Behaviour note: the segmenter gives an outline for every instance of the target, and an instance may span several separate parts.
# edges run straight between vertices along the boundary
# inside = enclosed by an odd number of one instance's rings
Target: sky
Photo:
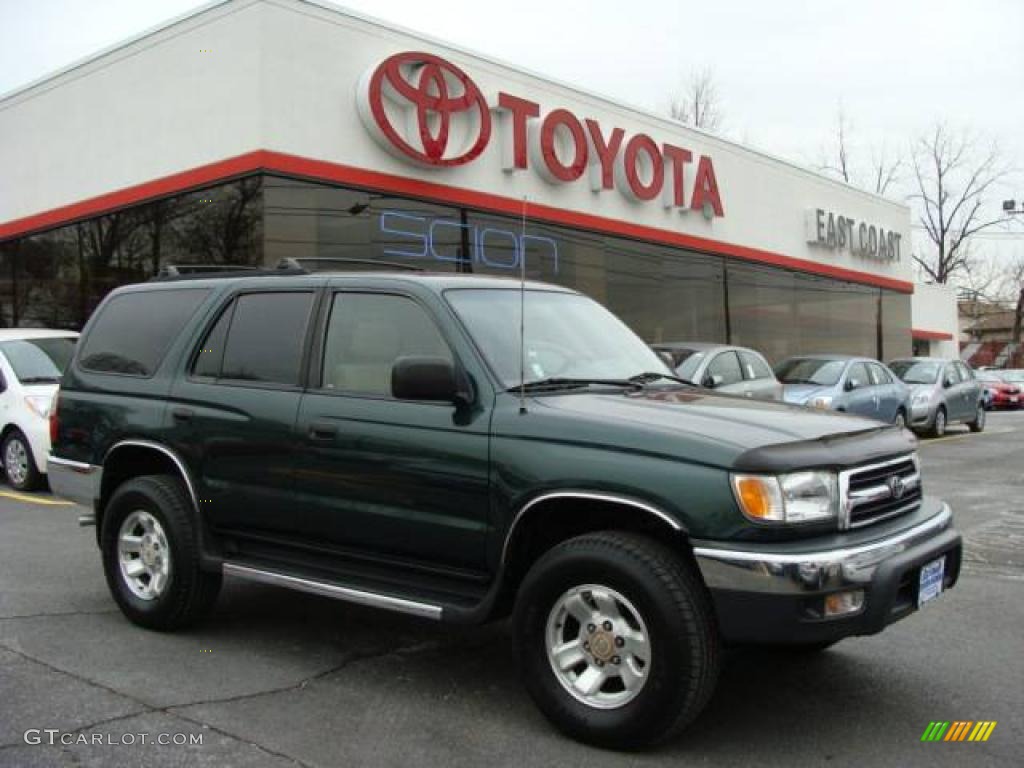
[[[474,0],[347,0],[341,5],[644,109],[666,111],[674,93],[696,69],[710,68],[717,83],[726,137],[811,167],[821,166],[833,141],[840,104],[849,124],[854,165],[869,166],[872,152],[906,153],[913,140],[941,119],[955,129],[972,131],[981,144],[998,143],[1004,163],[1015,171],[992,196],[990,213],[997,216],[1002,198],[1024,199],[1024,0],[656,0],[518,1],[512,4]],[[0,95],[205,3],[192,0],[0,0]],[[1011,226],[994,229],[979,244],[1001,259],[1024,254],[1024,215]],[[908,172],[895,197],[907,192],[911,180]]]

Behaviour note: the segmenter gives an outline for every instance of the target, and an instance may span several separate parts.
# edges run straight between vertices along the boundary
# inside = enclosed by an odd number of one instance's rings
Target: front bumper
[[[783,552],[773,548],[735,550],[695,541],[694,554],[704,579],[711,592],[723,641],[732,643],[801,644],[834,641],[848,636],[873,634],[916,610],[920,567],[940,557],[946,557],[943,591],[955,585],[960,569],[962,546],[960,534],[952,527],[952,512],[946,503],[930,501],[939,506],[937,513],[912,527],[874,541],[841,548],[802,552]],[[854,589],[864,590],[864,605],[857,613],[836,617],[824,617],[823,606],[826,595]]]

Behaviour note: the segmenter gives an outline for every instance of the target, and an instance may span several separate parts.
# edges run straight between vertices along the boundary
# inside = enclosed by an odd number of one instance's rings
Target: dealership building
[[[916,352],[956,355],[955,298],[944,290],[913,285],[909,208],[746,147],[494,60],[330,6],[306,0],[226,0],[206,7],[0,98],[0,325],[78,328],[110,289],[186,265],[273,266],[288,258],[318,269],[415,268],[517,277],[524,264],[527,276],[575,288],[608,306],[649,342],[720,341],[758,348],[773,362],[793,353],[842,352],[888,359]]]

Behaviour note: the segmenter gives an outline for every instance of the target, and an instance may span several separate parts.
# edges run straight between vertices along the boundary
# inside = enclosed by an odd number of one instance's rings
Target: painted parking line
[[[39,496],[19,493],[11,491],[0,491],[0,497],[13,499],[13,500],[47,506],[72,506],[72,502]]]
[[[969,432],[960,434],[947,435],[940,438],[928,438],[919,442],[919,447],[926,447],[930,445],[936,445],[971,438],[977,438],[1010,434],[1019,430],[1007,429],[994,431],[990,430],[978,433]]]

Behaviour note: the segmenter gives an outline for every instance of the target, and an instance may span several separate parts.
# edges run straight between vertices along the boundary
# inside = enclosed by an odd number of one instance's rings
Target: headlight
[[[808,400],[807,404],[811,407],[819,409],[826,409],[830,408],[833,400],[832,396],[818,396],[820,397],[815,397]]]
[[[927,391],[921,391],[913,394],[912,399],[912,405],[925,405],[930,401],[931,393]]]
[[[49,395],[29,395],[24,398],[26,406],[39,417],[44,419],[48,418],[51,406],[53,401],[53,397]]]
[[[835,473],[824,471],[804,471],[776,476],[732,474],[732,484],[738,504],[747,517],[758,522],[783,523],[801,523],[835,519],[838,512],[838,482]]]

